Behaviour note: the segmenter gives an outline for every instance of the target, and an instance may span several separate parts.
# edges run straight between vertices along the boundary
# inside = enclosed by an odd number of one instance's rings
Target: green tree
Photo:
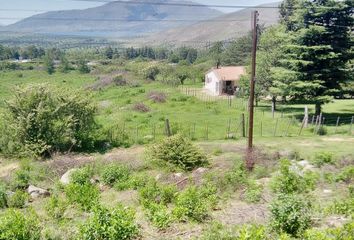
[[[353,11],[353,0],[342,1],[342,2],[331,0],[315,0],[313,1],[299,1],[294,4],[294,11],[286,13],[287,18],[283,18],[283,23],[288,29],[287,33],[294,38],[292,45],[287,46],[283,67],[294,77],[294,79],[288,78],[288,82],[283,82],[283,90],[286,86],[286,94],[297,100],[305,100],[315,103],[316,107],[316,115],[320,114],[322,105],[330,101],[335,96],[339,95],[341,90],[341,84],[351,79],[353,69],[349,69],[349,61],[354,58],[353,45],[353,39],[351,33],[354,21],[352,17]]]
[[[245,65],[249,63],[250,61],[251,54],[252,48],[252,37],[250,33],[245,36],[241,37],[236,40],[228,47],[226,49],[223,55],[222,63],[225,65]]]
[[[88,73],[90,72],[90,68],[88,67],[87,62],[85,59],[80,59],[78,62],[78,68],[79,72],[83,74]]]
[[[70,68],[70,65],[68,59],[64,56],[66,55],[62,55],[60,60],[59,71],[63,73],[65,73],[69,72]]]
[[[44,65],[47,72],[47,73],[51,75],[52,74],[55,72],[54,60],[53,56],[50,52],[46,52],[46,55],[44,57]]]

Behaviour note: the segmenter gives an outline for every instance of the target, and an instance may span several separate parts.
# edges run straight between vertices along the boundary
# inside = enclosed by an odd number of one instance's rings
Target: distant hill
[[[185,26],[160,32],[143,39],[135,40],[140,42],[143,41],[147,44],[156,44],[179,45],[197,45],[204,44],[208,41],[217,41],[236,38],[244,35],[251,30],[251,13],[256,9],[245,9],[217,17],[209,21],[208,20]],[[278,8],[258,8],[259,14],[259,23],[268,26],[276,23],[279,19]],[[270,4],[260,5],[260,7],[274,7],[279,5],[279,3],[272,3]]]
[[[22,32],[66,34],[72,35],[93,36],[116,37],[133,37],[166,30],[169,29],[183,26],[222,15],[220,11],[214,10],[201,5],[192,7],[188,6],[153,5],[148,2],[174,3],[183,3],[197,5],[193,2],[172,0],[145,0],[146,4],[141,4],[142,0],[132,0],[128,3],[116,2],[111,2],[98,7],[81,10],[54,11],[36,15],[2,28],[2,30],[8,30]],[[184,19],[189,21],[173,21],[173,20]],[[140,3],[133,3],[137,1]]]

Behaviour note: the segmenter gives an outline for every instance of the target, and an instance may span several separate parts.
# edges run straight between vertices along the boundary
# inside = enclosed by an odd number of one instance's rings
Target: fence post
[[[354,116],[352,116],[351,121],[349,133],[349,135],[352,135],[352,129],[354,121]]]
[[[288,135],[288,134],[291,124],[293,120],[294,119],[289,119],[289,120],[284,136],[287,137]]]
[[[308,113],[308,106],[305,106],[305,121],[304,128],[307,128],[308,126],[308,122],[309,118]]]
[[[242,133],[242,137],[246,137],[245,130],[245,115],[246,114],[242,113],[241,120]]]
[[[314,125],[315,115],[313,115],[312,118],[311,125],[313,126]]]
[[[340,119],[340,117],[338,117],[336,123],[335,131],[334,134],[336,134],[337,133],[337,129],[339,125]]]
[[[302,124],[299,132],[299,136],[301,136],[302,131],[305,125],[306,117],[307,116],[305,116],[302,122]]]
[[[172,136],[171,135],[171,132],[169,119],[166,119],[165,124],[165,132],[168,137]]]
[[[276,122],[273,135],[275,138],[276,134],[277,128],[278,127],[278,123],[279,119],[277,117]]]

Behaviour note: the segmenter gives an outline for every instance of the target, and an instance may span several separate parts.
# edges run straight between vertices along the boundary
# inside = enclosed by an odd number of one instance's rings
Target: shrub
[[[263,188],[262,185],[258,184],[253,181],[249,181],[249,182],[245,191],[244,196],[245,201],[249,203],[256,203],[260,201],[262,196],[262,192]]]
[[[125,86],[127,85],[127,81],[128,80],[124,79],[123,75],[117,75],[119,76],[115,76],[113,79],[113,83],[114,81],[115,85],[120,86]]]
[[[193,145],[191,141],[181,135],[176,135],[171,137],[163,139],[162,141],[154,145],[149,149],[148,153],[148,157],[154,162],[164,165],[171,165],[176,166],[184,170],[192,170],[197,167],[204,166],[208,164],[207,156],[197,147]]]
[[[165,93],[161,92],[153,91],[148,94],[148,98],[154,102],[157,103],[162,103],[166,102],[167,97]]]
[[[171,214],[168,210],[168,209],[164,204],[150,203],[147,209],[147,214],[148,218],[152,223],[157,228],[162,230],[168,228],[173,221],[173,218]]]
[[[2,208],[6,208],[7,206],[7,195],[5,187],[1,184],[1,181],[0,184],[0,209]]]
[[[82,185],[71,183],[65,187],[65,192],[68,200],[70,204],[78,204],[81,208],[82,210],[86,211],[92,209],[98,203],[100,194],[98,188],[95,186],[90,184],[86,184]]]
[[[142,70],[142,74],[144,78],[151,80],[156,80],[156,77],[160,72],[159,68],[156,66],[150,66]]]
[[[223,185],[233,186],[231,187],[235,190],[246,184],[247,184],[247,171],[244,163],[242,162],[236,162],[234,166],[233,165],[233,169],[225,174],[225,184]]]
[[[30,177],[30,173],[28,169],[20,169],[16,171],[13,179],[12,180],[11,184],[14,189],[26,189],[29,185]]]
[[[62,219],[67,208],[67,202],[61,198],[57,195],[52,195],[47,201],[45,207],[45,209],[49,217],[56,219]]]
[[[70,175],[70,179],[72,183],[81,185],[90,184],[90,180],[93,174],[93,171],[90,166],[87,166],[80,169],[78,169],[71,174]]]
[[[354,214],[354,198],[347,198],[349,199],[336,200],[328,207],[327,212],[334,214],[338,214],[348,216],[352,216],[350,215]]]
[[[271,225],[273,229],[280,233],[284,232],[293,236],[299,236],[309,227],[311,222],[310,207],[310,203],[300,196],[294,195],[281,194],[277,198],[270,206],[271,214]]]
[[[32,85],[27,87],[17,88],[14,92],[14,96],[13,100],[7,102],[5,113],[0,122],[0,130],[2,133],[0,140],[0,150],[4,153],[10,155],[32,155],[41,156],[52,153],[54,151],[65,151],[75,149],[90,149],[93,145],[92,135],[97,128],[94,118],[96,108],[92,105],[89,97],[82,93],[53,88],[43,84],[41,85]]]
[[[146,105],[143,103],[137,103],[133,106],[133,110],[139,112],[145,113],[150,111],[150,108]]]
[[[138,228],[135,222],[135,214],[133,210],[128,208],[124,208],[120,205],[111,211],[103,207],[99,206],[95,208],[93,212],[93,216],[81,227],[78,239],[89,240],[103,239],[110,240],[114,240],[118,239],[123,240],[127,240],[136,238],[138,234]]]
[[[341,227],[336,228],[320,229],[310,229],[305,232],[303,240],[352,240],[354,235],[354,222],[352,221],[348,223]]]
[[[354,166],[348,166],[344,168],[343,168],[341,172],[335,177],[335,180],[338,182],[342,181],[344,182],[348,182],[348,183],[352,181],[353,181],[354,177]]]
[[[32,210],[26,211],[23,213],[14,209],[10,209],[0,216],[0,239],[7,240],[40,240],[41,229],[39,221],[37,215]]]
[[[179,194],[176,200],[175,208],[173,209],[173,213],[176,218],[180,221],[186,221],[191,220],[195,221],[200,222],[204,221],[208,216],[210,207],[208,201],[202,193],[196,186],[189,187]]]
[[[320,152],[316,154],[313,161],[316,166],[320,167],[324,165],[325,164],[332,164],[334,163],[333,158],[333,154],[328,152]]]
[[[320,126],[317,131],[317,134],[321,136],[327,135],[328,132],[326,127],[322,126]]]
[[[172,185],[165,185],[159,184],[155,181],[151,179],[145,186],[140,189],[139,190],[139,200],[141,204],[145,207],[150,207],[148,206],[152,203],[156,203],[166,205],[174,200],[177,192],[177,188]]]
[[[314,187],[314,181],[317,179],[315,175],[307,173],[304,174],[306,177],[300,175],[296,170],[292,168],[290,161],[286,159],[282,159],[280,165],[280,172],[272,180],[271,186],[274,192],[288,194],[292,193],[296,193],[306,191]]]
[[[8,197],[7,204],[9,208],[23,208],[25,205],[29,197],[27,193],[20,190],[16,190],[16,192]]]
[[[103,183],[107,185],[113,186],[114,184],[128,181],[130,172],[128,168],[124,166],[115,164],[111,164],[106,166],[105,166],[102,171],[101,176]]]

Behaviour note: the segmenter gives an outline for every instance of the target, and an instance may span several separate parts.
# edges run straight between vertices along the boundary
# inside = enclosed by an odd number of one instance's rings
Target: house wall
[[[205,79],[205,84],[204,88],[210,92],[211,94],[216,96],[221,95],[222,86],[222,82],[220,82],[214,72],[210,72],[206,74]]]

